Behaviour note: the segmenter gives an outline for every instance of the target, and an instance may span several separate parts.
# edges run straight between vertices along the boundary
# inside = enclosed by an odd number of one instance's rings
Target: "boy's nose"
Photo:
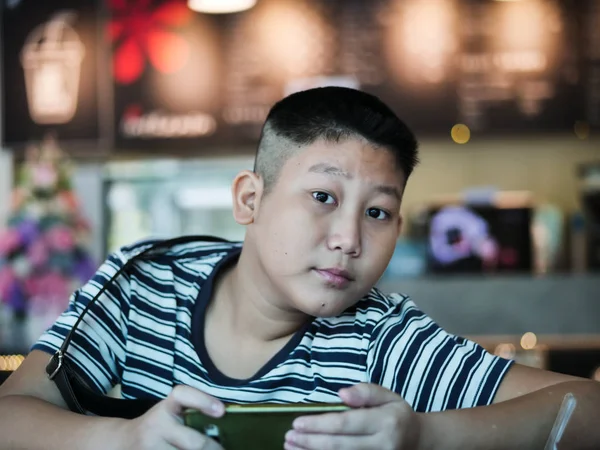
[[[338,223],[331,231],[328,241],[328,246],[331,251],[339,250],[344,254],[352,257],[356,257],[360,256],[361,250],[361,245],[360,226],[355,221],[347,220],[343,220]]]

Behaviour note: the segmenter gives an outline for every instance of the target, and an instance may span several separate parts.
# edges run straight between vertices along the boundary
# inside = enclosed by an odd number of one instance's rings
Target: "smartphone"
[[[308,403],[306,404],[266,404],[226,405],[225,414],[220,418],[215,418],[208,416],[197,410],[185,410],[184,415],[184,423],[217,441],[226,450],[281,450],[284,444],[286,432],[290,430],[294,419],[301,416],[346,411],[349,407],[342,404],[328,404]]]

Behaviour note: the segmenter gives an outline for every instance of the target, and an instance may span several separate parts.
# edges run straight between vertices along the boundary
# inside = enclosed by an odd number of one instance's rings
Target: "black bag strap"
[[[177,245],[195,242],[230,242],[226,240],[210,236],[183,236],[177,238],[159,241],[139,250],[131,256],[119,270],[103,285],[99,291],[88,303],[67,335],[59,350],[54,353],[46,367],[46,372],[50,380],[54,381],[67,405],[71,411],[83,414],[91,413],[98,416],[130,419],[141,416],[153,406],[161,400],[157,399],[119,399],[100,394],[91,389],[77,373],[67,358],[67,350],[80,323],[91,308],[107,289],[111,285],[137,261],[155,256],[157,252],[163,251]]]

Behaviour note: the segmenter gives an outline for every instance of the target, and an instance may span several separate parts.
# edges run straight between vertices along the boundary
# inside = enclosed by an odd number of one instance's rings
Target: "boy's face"
[[[259,265],[281,307],[300,311],[308,315],[324,317],[337,315],[362,298],[377,282],[390,261],[401,226],[400,208],[405,178],[396,166],[394,156],[388,151],[357,139],[349,139],[338,143],[317,142],[301,150],[286,162],[270,192],[258,201],[259,206],[248,231],[256,249]]]

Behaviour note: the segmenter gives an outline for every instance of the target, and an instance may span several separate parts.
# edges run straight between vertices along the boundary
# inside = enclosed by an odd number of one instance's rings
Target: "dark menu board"
[[[576,122],[581,121],[594,125],[598,124],[598,60],[599,36],[599,0],[572,0],[503,2],[488,0],[348,0],[339,3],[325,0],[261,0],[254,9],[229,20],[224,28],[224,116],[226,124],[240,136],[256,138],[258,128],[272,103],[291,91],[319,85],[332,84],[355,86],[379,96],[421,135],[448,134],[453,125],[461,122],[480,135],[513,133],[572,132]]]
[[[432,48],[417,35],[408,42],[404,39],[413,33],[413,17],[407,16],[404,29],[399,24],[405,11],[394,3],[382,0],[333,2],[325,0],[262,0],[249,12],[232,17],[223,24],[225,81],[223,87],[224,97],[223,117],[230,132],[241,139],[256,140],[262,123],[271,105],[289,93],[308,88],[325,85],[339,85],[359,88],[378,95],[411,125],[430,131],[437,129],[447,133],[456,122],[457,106],[456,71],[444,68],[430,69],[430,56],[436,57],[441,50]],[[459,48],[450,48],[450,55],[440,54],[446,64],[452,65],[452,54]],[[431,71],[424,83],[421,78],[423,71]],[[422,56],[414,57],[414,53],[423,52]]]
[[[439,133],[448,134],[458,117],[458,56],[460,51],[458,2],[451,1],[380,1],[378,6],[369,13],[362,2],[354,0],[345,13],[353,18],[344,29],[344,35],[353,37],[354,45],[350,42],[343,46],[349,60],[359,42],[368,42],[373,56],[363,69],[361,88],[377,95],[389,104],[401,118],[419,133]],[[370,27],[366,29],[361,27],[362,17],[369,17]]]
[[[244,139],[255,140],[270,107],[277,101],[290,92],[312,86],[319,80],[336,74],[336,54],[339,41],[332,13],[335,2],[307,0],[263,0],[254,8],[246,13],[229,17],[223,24],[225,81],[223,88],[224,105],[222,111],[224,122],[232,134]],[[337,83],[343,82],[338,78]]]
[[[380,0],[331,2],[326,0],[262,0],[253,10],[229,19],[224,26],[225,79],[223,116],[228,127],[234,134],[255,140],[271,105],[288,93],[312,87],[332,84],[359,88],[378,95],[389,104],[411,125],[426,124],[429,130],[443,129],[446,133],[455,122],[457,114],[456,72],[440,70],[431,76],[437,82],[422,87],[420,76],[429,63],[418,58],[410,62],[411,52],[429,49],[428,44],[421,45],[419,35],[410,42],[415,48],[403,47],[404,37],[412,33],[410,18],[406,30],[397,26],[402,13],[396,6]],[[426,53],[422,58],[426,60],[430,57]]]
[[[585,70],[583,85],[585,93],[585,116],[592,127],[600,128],[600,1],[593,1],[588,5],[585,17],[585,23],[584,52]]]
[[[51,132],[59,139],[97,142],[100,137],[99,112],[99,83],[98,50],[100,46],[98,35],[99,23],[98,2],[94,0],[58,0],[54,1],[24,0],[3,0],[2,5],[2,62],[3,144],[12,146],[43,138],[46,133]]]
[[[465,24],[461,29],[461,51],[459,63],[458,100],[458,120],[481,132],[491,133],[572,130],[576,121],[582,119],[583,103],[580,33],[582,11],[575,8],[576,4],[581,7],[584,1],[534,1],[517,2],[467,2],[463,8]]]
[[[109,2],[110,17],[106,27],[106,37],[112,53],[112,81],[114,92],[114,119],[115,146],[124,149],[158,149],[197,148],[199,144],[213,141],[220,129],[220,88],[222,84],[220,34],[213,17],[194,13],[183,0],[149,1],[124,0]]]
[[[194,150],[214,144],[253,144],[257,140],[262,122],[273,103],[292,92],[324,84],[356,87],[380,96],[421,136],[448,135],[454,124],[465,124],[477,135],[488,136],[524,133],[573,132],[575,124],[600,127],[600,0],[531,0],[515,1],[473,0],[259,0],[252,10],[229,15],[206,15],[191,11],[184,0],[124,0],[108,2],[109,16],[105,29],[112,56],[113,120],[116,147],[120,149]]]

